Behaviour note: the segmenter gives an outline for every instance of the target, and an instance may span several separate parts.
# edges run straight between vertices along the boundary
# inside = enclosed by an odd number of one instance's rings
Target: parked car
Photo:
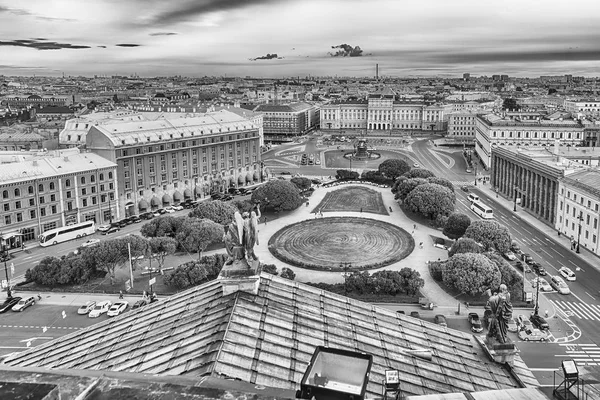
[[[534,263],[534,261],[532,257],[529,253],[522,253],[521,256],[521,260],[525,262],[526,264],[530,265]]]
[[[122,220],[115,222],[111,224],[113,228],[114,227],[123,228],[130,224],[128,220]]]
[[[171,206],[169,206],[164,209],[166,213],[174,213],[176,210]]]
[[[97,227],[97,231],[104,232],[108,231],[111,227],[111,225],[109,224],[104,224]]]
[[[474,332],[478,333],[483,331],[483,328],[482,323],[478,315],[478,314],[473,312],[468,314],[468,320],[471,326],[471,330]]]
[[[181,205],[174,205],[173,204],[172,209],[176,211],[180,211],[184,209],[185,208]]]
[[[141,222],[141,220],[140,216],[136,215],[133,215],[129,217],[129,219],[132,223],[136,223]]]
[[[292,173],[288,171],[283,171],[279,174],[282,175],[292,175]]]
[[[140,214],[139,216],[141,219],[148,220],[154,218],[154,213],[150,211]]]
[[[469,187],[465,185],[463,185],[462,187],[461,185],[461,190],[465,192],[469,192]]]
[[[128,302],[124,300],[118,300],[120,301],[115,302],[110,308],[107,313],[107,316],[111,317],[113,316],[117,316],[122,313],[126,310],[128,306]]]
[[[149,300],[148,300],[144,298],[143,299],[137,300],[132,307],[132,310],[143,307],[144,306],[148,304],[149,304]]]
[[[120,227],[118,226],[112,226],[107,230],[102,232],[103,235],[105,235],[120,231]]]
[[[568,286],[565,282],[560,276],[556,275],[551,277],[550,281],[550,285],[561,294],[565,295],[570,294],[570,290]]]
[[[503,254],[503,255],[507,260],[512,261],[516,260],[516,255],[510,250],[504,253]]]
[[[77,313],[80,315],[85,315],[90,313],[97,303],[94,301],[87,301],[85,304],[79,307]]]
[[[23,311],[27,308],[33,305],[35,305],[35,297],[31,296],[27,298],[22,298],[12,307],[12,311],[18,312],[22,312]]]
[[[519,314],[517,318],[517,322],[520,330],[527,329],[533,329],[532,323],[531,322],[525,315],[521,314]]]
[[[510,332],[517,332],[518,330],[518,325],[515,319],[516,318],[511,318],[508,323],[507,326],[507,330]]]
[[[167,213],[166,209],[165,208],[161,208],[155,211],[160,215],[163,215]]]
[[[443,315],[439,314],[434,316],[434,323],[441,326],[447,327],[447,323],[446,319]]]
[[[517,254],[521,254],[522,252],[519,245],[517,243],[513,242],[514,243],[511,243],[510,249],[513,253]]]
[[[543,276],[547,275],[547,273],[545,269],[540,263],[536,262],[534,262],[532,266],[533,270],[539,275]]]
[[[80,247],[84,248],[87,247],[91,247],[96,245],[99,244],[100,240],[101,239],[90,239],[80,245]]]
[[[411,311],[410,316],[416,318],[420,318],[420,315],[418,311]]]
[[[97,303],[93,309],[89,312],[88,316],[91,318],[96,318],[101,316],[102,314],[107,313],[111,306],[111,301],[105,300],[107,301],[102,301]]]
[[[153,217],[159,217],[163,214],[160,212],[159,211],[159,210],[156,210],[152,212]]]
[[[548,331],[549,329],[549,325],[545,319],[539,315],[532,314],[529,318],[533,325],[535,327],[540,330],[544,331]]]
[[[548,340],[546,334],[538,329],[531,329],[527,328],[518,332],[518,335],[519,339],[526,341],[544,341]]]
[[[420,168],[420,164],[416,163],[414,163],[413,166],[415,168]]]
[[[0,313],[4,313],[12,309],[22,298],[20,297],[13,297],[9,299],[7,298],[5,301],[1,306],[0,304]]]
[[[405,315],[405,311],[401,310],[397,310],[396,313],[399,314]]]
[[[531,281],[532,287],[536,288],[539,283],[540,287],[539,290],[545,292],[549,292],[553,290],[549,283],[544,278],[540,277],[536,277]]]
[[[568,281],[575,281],[576,279],[576,277],[574,273],[570,268],[566,267],[561,267],[558,272],[562,277]]]
[[[233,196],[232,196],[228,194],[223,194],[221,198],[221,201],[228,201],[233,200]]]

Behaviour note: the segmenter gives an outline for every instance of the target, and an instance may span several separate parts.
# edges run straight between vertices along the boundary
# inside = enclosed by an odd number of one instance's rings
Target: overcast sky
[[[212,75],[276,77],[302,75],[375,76],[375,64],[379,64],[381,75],[402,76],[461,76],[465,71],[475,75],[508,74],[514,76],[533,76],[570,73],[574,75],[600,76],[600,0],[418,0],[76,0],[42,0],[16,1],[0,0],[0,75],[92,75],[137,74],[141,76],[172,75],[201,76]]]

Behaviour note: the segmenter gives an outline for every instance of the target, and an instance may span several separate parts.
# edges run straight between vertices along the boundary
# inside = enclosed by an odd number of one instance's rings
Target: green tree
[[[454,210],[455,200],[455,194],[448,188],[440,185],[428,183],[417,187],[409,193],[405,200],[405,204],[411,211],[416,212],[430,219],[436,219],[440,215],[448,215]]]
[[[396,181],[400,183],[396,186],[396,193],[395,198],[404,201],[410,192],[417,187],[421,185],[424,185],[428,183],[426,179],[418,178],[412,178],[410,179],[403,179]]]
[[[132,260],[131,258],[132,269],[136,270],[140,262],[140,258],[148,256],[148,239],[137,235],[129,235],[124,238],[120,239],[123,243],[118,247],[125,252],[124,256],[127,260],[129,257],[129,249],[130,247]]]
[[[163,216],[156,218],[152,219],[150,222],[146,223],[141,227],[140,232],[143,236],[148,238],[157,237],[170,237],[174,238],[184,221],[185,221],[186,217]]]
[[[302,191],[306,190],[310,188],[312,184],[311,180],[305,177],[294,177],[289,181],[292,183],[301,191]]]
[[[501,275],[501,283],[506,284],[513,301],[523,299],[523,277],[514,269],[512,265],[502,258],[499,254],[492,252],[487,252],[483,254],[492,262],[496,265]]]
[[[100,242],[83,253],[82,256],[88,265],[94,265],[96,269],[106,272],[109,276],[111,284],[114,284],[115,272],[116,268],[124,265],[128,260],[127,249],[124,240],[114,239]]]
[[[272,264],[264,264],[260,267],[262,267],[262,271],[268,273],[275,275],[278,275],[278,273],[276,265]]]
[[[283,267],[280,276],[283,278],[290,280],[294,280],[296,276],[296,274],[291,269],[287,267]]]
[[[408,179],[417,178],[427,179],[428,178],[433,177],[436,175],[434,173],[426,169],[418,168],[414,168],[409,171],[403,174],[402,176]]]
[[[236,207],[239,212],[241,213],[246,212],[250,212],[254,206],[254,205],[251,201],[247,200],[235,200],[230,203],[226,203],[231,204]]]
[[[254,204],[261,203],[261,209],[272,209],[276,211],[294,210],[303,204],[303,200],[297,187],[289,181],[279,180],[275,180],[266,183],[258,188],[252,193],[251,200]]]
[[[423,288],[425,283],[419,272],[413,269],[405,267],[398,272],[402,280],[401,287],[404,292],[409,295],[415,295]]]
[[[205,201],[201,203],[189,213],[189,218],[208,219],[218,224],[225,225],[232,221],[234,214],[237,209],[235,205],[228,202],[225,202],[219,200]]]
[[[495,264],[490,261],[487,257],[481,254],[466,253],[464,254],[456,254],[447,261],[445,267],[442,271],[442,278],[444,283],[455,288],[461,292],[474,296],[483,293],[490,288],[497,288],[500,284],[501,275]]]
[[[394,180],[409,171],[410,171],[410,167],[406,161],[398,159],[389,159],[384,161],[379,165],[378,170],[381,174],[390,179]]]
[[[156,259],[158,263],[159,270],[162,270],[166,256],[174,254],[177,248],[177,242],[174,238],[168,237],[153,237],[149,239],[148,244],[151,257]]]
[[[358,180],[359,178],[359,173],[355,171],[345,170],[337,170],[336,173],[336,179],[341,180]]]
[[[462,237],[455,241],[451,247],[448,252],[449,258],[456,254],[473,253],[482,253],[483,249],[474,239]]]
[[[451,213],[445,225],[443,230],[443,234],[452,239],[456,240],[464,235],[466,230],[471,223],[471,219],[467,215],[460,213]]]
[[[370,170],[365,170],[361,175],[361,179],[371,182],[379,184],[387,183],[392,181],[378,171]]]
[[[193,249],[198,251],[198,258],[201,259],[202,253],[210,244],[222,241],[224,230],[223,226],[209,219],[190,218],[186,220],[177,234],[176,239],[184,249]]]
[[[485,251],[494,249],[501,253],[505,253],[510,249],[511,237],[507,228],[496,221],[486,220],[477,220],[472,222],[465,232],[464,237],[472,238],[482,245]]]
[[[444,186],[448,188],[453,192],[455,191],[454,185],[447,179],[446,178],[436,177],[431,177],[427,178],[428,183],[433,183],[438,184],[442,186]]]
[[[369,283],[369,292],[377,294],[382,294],[395,295],[402,292],[404,289],[402,275],[397,271],[383,270],[374,273],[370,276]]]
[[[505,110],[512,111],[518,111],[522,108],[521,107],[517,102],[517,100],[513,98],[508,98],[504,99],[502,108]]]
[[[371,278],[369,273],[366,271],[361,272],[354,272],[346,276],[345,281],[345,285],[348,291],[360,294],[367,293],[369,292],[370,282]]]

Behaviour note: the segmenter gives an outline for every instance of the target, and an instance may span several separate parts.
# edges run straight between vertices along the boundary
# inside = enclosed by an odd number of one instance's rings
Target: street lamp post
[[[340,263],[340,269],[341,267],[344,271],[344,288],[345,296],[347,296],[347,286],[348,270],[352,267],[351,263],[343,262]]]
[[[478,164],[476,163],[474,163],[475,177],[474,182],[474,186],[477,186],[477,168]]]
[[[581,223],[583,219],[583,213],[581,210],[578,219],[578,237],[577,242],[576,253],[580,253],[580,245],[581,227]]]
[[[10,280],[9,276],[7,263],[8,255],[8,250],[6,245],[2,243],[2,254],[4,261],[4,265],[6,277],[7,285],[7,295],[8,299],[12,299],[12,293],[10,284]]]
[[[539,306],[539,293],[540,281],[540,277],[537,278],[536,291],[536,298],[535,302],[534,315],[538,316]]]
[[[517,212],[517,187],[518,186],[514,185],[514,206],[513,211],[516,212]]]

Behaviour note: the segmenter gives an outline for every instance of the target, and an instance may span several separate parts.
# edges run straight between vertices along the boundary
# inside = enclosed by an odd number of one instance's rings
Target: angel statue
[[[258,226],[261,215],[260,209],[260,205],[256,205],[256,208],[252,210],[249,215],[246,211],[244,214],[244,233],[243,240],[247,261],[258,260],[258,259],[254,252],[254,246],[259,244],[258,235]]]
[[[226,263],[228,265],[237,260],[241,260],[245,258],[243,238],[244,230],[244,220],[239,211],[235,211],[233,220],[229,224],[225,226],[225,232],[223,236],[223,240],[229,258]]]

